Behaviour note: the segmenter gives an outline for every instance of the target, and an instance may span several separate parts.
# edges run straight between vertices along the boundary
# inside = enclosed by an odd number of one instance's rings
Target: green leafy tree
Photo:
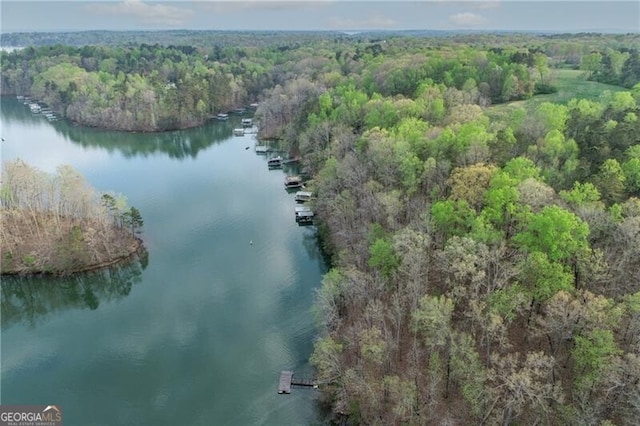
[[[574,346],[571,353],[575,364],[575,370],[578,375],[576,384],[579,389],[584,389],[592,386],[610,361],[613,356],[620,354],[620,350],[616,344],[612,331],[607,329],[596,329],[575,337]]]
[[[623,196],[625,193],[625,185],[626,179],[624,171],[618,161],[610,158],[604,161],[604,162],[600,167],[598,173],[593,177],[593,182],[600,192],[604,201],[608,203],[613,203],[621,201]]]
[[[588,225],[571,212],[557,206],[547,206],[539,213],[533,215],[523,231],[514,236],[513,241],[527,252],[543,252],[550,261],[567,261],[572,260],[589,249],[587,238],[589,234],[589,229]]]
[[[546,132],[557,130],[561,132],[565,131],[566,123],[569,117],[569,113],[568,108],[564,105],[548,102],[544,102],[536,108],[535,113],[536,118],[545,126]]]
[[[575,207],[590,203],[596,203],[600,201],[600,193],[596,187],[590,182],[581,183],[576,180],[571,190],[564,190],[559,193],[561,198],[572,206]]]
[[[140,212],[138,209],[132,206],[130,209],[129,214],[130,219],[131,223],[131,229],[133,234],[139,233],[144,223]]]
[[[594,52],[587,55],[583,56],[581,61],[580,68],[586,72],[588,76],[593,76],[600,72],[602,65],[602,53]]]
[[[507,162],[501,170],[493,174],[490,181],[488,190],[485,192],[484,201],[484,208],[480,214],[488,224],[510,236],[514,229],[516,220],[521,216],[527,213],[522,204],[519,202],[520,194],[518,190],[518,185],[523,181],[530,178],[539,179],[540,171],[531,160],[524,157],[518,157]]]
[[[431,215],[435,228],[443,235],[445,240],[454,235],[462,236],[468,232],[473,222],[473,217],[476,215],[474,211],[465,200],[445,200],[435,202],[431,208]]]
[[[626,187],[627,192],[636,195],[640,195],[640,158],[632,158],[625,162],[621,165],[624,175],[624,179]]]
[[[400,264],[400,259],[395,252],[392,241],[385,238],[377,238],[369,248],[369,252],[370,256],[369,261],[369,266],[378,269],[385,278],[390,279]]]
[[[522,265],[522,282],[531,286],[530,290],[533,300],[537,302],[544,302],[561,290],[570,291],[573,289],[573,275],[566,268],[563,264],[550,261],[547,255],[541,252],[534,252],[529,254],[527,258]]]

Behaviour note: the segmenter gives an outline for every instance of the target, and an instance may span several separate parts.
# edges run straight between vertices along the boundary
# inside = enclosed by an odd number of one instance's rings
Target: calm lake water
[[[50,122],[13,98],[1,98],[2,161],[18,158],[51,173],[61,164],[71,164],[98,190],[120,192],[143,214],[146,254],[128,266],[66,279],[28,279],[2,278],[2,310],[0,403],[5,404],[52,404],[62,406],[64,425],[299,425],[320,423],[314,389],[294,389],[290,395],[277,395],[279,371],[290,368],[300,375],[313,374],[308,362],[316,332],[312,311],[313,296],[326,269],[317,246],[315,227],[298,227],[294,220],[294,194],[286,192],[282,184],[287,170],[268,170],[265,157],[254,153],[255,135],[232,136],[233,127],[239,127],[241,116],[231,116],[228,122],[213,122],[196,129],[158,134],[127,134],[76,127],[64,121]]]

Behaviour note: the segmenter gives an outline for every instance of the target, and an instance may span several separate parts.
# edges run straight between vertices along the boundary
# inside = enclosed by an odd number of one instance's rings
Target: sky
[[[163,1],[131,0],[109,0],[97,1],[75,0],[60,1],[50,0],[0,0],[0,32],[5,33],[25,31],[30,32],[99,30],[152,30],[175,29],[216,30],[328,30],[347,31],[370,30],[483,30],[573,32],[640,32],[640,1],[574,0],[557,1],[535,0],[426,0],[404,1],[348,0],[280,0],[276,1],[264,0],[207,0],[195,1],[185,0]]]

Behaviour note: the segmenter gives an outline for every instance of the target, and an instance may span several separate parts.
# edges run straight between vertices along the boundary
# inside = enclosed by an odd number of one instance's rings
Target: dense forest
[[[165,33],[132,33],[129,40],[150,40],[133,45],[114,44],[124,37],[123,33],[104,33],[9,34],[2,37],[3,43],[32,42],[35,37],[41,45],[1,53],[0,89],[2,94],[28,96],[46,104],[58,115],[84,125],[127,131],[160,131],[197,126],[213,116],[255,102],[268,88],[281,87],[291,80],[305,78],[329,89],[342,79],[357,78],[368,95],[414,97],[416,89],[428,82],[461,89],[478,99],[473,102],[481,106],[527,98],[535,94],[554,91],[549,82],[549,66],[582,67],[595,78],[607,77],[607,82],[622,83],[629,88],[638,76],[638,53],[628,46],[638,45],[638,37],[633,35],[607,36],[588,34],[573,37],[509,35],[462,35],[425,38],[390,34],[359,35],[355,37],[330,33],[229,33],[178,31]],[[62,42],[76,43],[81,35],[105,34],[104,43],[73,46]],[[611,72],[604,65],[605,59],[587,60],[602,51],[600,58],[615,57]],[[170,44],[189,41],[193,44]]]
[[[138,234],[144,222],[139,210],[127,205],[126,198],[120,194],[99,193],[87,183],[81,175],[70,166],[66,165],[59,166],[55,174],[49,175],[19,160],[2,164],[2,175],[0,193],[0,211],[2,215],[2,226],[0,230],[2,245],[1,274],[27,274],[42,273],[62,275],[109,266],[138,252],[142,247]]]
[[[635,424],[640,410],[640,125],[638,121],[640,90],[632,53],[625,58],[616,81],[632,90],[603,90],[594,97],[564,102],[523,103],[497,112],[491,105],[557,90],[553,76],[563,68],[583,69],[583,79],[596,77],[584,63],[594,46],[577,59],[554,44],[484,48],[479,46],[426,47],[418,53],[418,44],[373,42],[361,59],[339,52],[340,75],[301,76],[273,90],[257,109],[264,135],[280,137],[300,154],[313,174],[314,209],[322,220],[320,228],[333,263],[318,294],[317,311],[325,334],[317,341],[312,359],[337,420],[343,416],[351,424]]]
[[[29,95],[41,99],[72,120],[102,127],[153,130],[195,125],[211,114],[258,100],[256,115],[262,138],[278,138],[310,171],[319,231],[332,265],[319,288],[316,309],[322,330],[312,357],[325,399],[336,421],[363,424],[635,424],[640,413],[640,89],[639,36],[586,34],[545,36],[484,34],[437,38],[394,35],[320,37],[302,41],[292,39],[257,47],[215,45],[45,46],[2,54],[2,93]],[[565,70],[580,70],[580,79],[611,83],[593,96],[553,102],[553,92],[570,90],[559,86],[557,76]]]

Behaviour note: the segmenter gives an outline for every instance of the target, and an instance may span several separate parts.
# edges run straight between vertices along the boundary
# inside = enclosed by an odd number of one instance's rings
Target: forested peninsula
[[[80,123],[126,130],[160,130],[198,124],[211,115],[257,99],[261,138],[274,138],[301,158],[311,176],[312,204],[331,267],[318,291],[316,307],[321,331],[312,356],[322,394],[335,422],[351,424],[635,424],[640,416],[640,35],[564,34],[560,35],[482,34],[435,37],[381,33],[284,39],[250,48],[247,44],[215,45],[215,39],[186,46],[44,46],[2,54],[2,93],[28,94],[49,103],[59,113]]]
[[[59,166],[55,174],[47,174],[19,160],[3,163],[0,193],[0,212],[2,216],[2,226],[0,230],[0,239],[2,246],[1,274],[41,274],[68,275],[78,272],[99,269],[122,261],[143,249],[142,241],[138,236],[144,221],[138,209],[127,206],[126,198],[120,194],[99,193],[87,183],[81,175],[70,166],[66,165]]]

